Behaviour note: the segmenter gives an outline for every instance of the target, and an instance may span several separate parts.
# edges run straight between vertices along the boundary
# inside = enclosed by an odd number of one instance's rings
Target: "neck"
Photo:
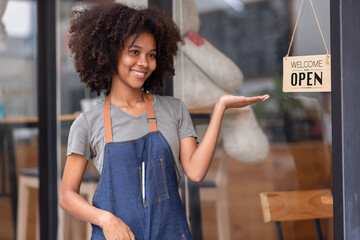
[[[111,88],[110,94],[111,100],[112,103],[118,106],[128,107],[132,107],[136,105],[139,102],[143,102],[143,97],[142,95],[143,93],[141,88],[137,89],[132,88],[125,86],[120,86],[116,84],[113,84]]]

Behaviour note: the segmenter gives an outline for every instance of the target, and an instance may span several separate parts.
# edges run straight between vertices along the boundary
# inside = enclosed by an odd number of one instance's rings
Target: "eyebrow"
[[[130,44],[129,49],[133,47],[140,49],[144,49],[143,48],[137,45],[131,45]],[[151,49],[150,52],[153,51],[157,52],[156,51],[156,49]]]

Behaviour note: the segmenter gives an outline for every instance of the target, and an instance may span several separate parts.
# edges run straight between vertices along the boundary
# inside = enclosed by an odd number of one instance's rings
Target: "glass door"
[[[0,239],[8,240],[15,239],[16,225],[20,228],[18,232],[20,236],[26,236],[26,239],[35,239],[38,192],[38,185],[35,181],[31,183],[25,179],[36,179],[38,175],[38,129],[37,122],[38,118],[36,73],[37,69],[36,45],[37,41],[37,31],[36,2],[21,0],[1,0],[0,5],[0,149],[0,180],[1,184],[0,191]]]
[[[174,95],[183,100],[194,117],[194,122],[200,139],[207,127],[207,123],[201,115],[210,115],[218,97],[227,93],[248,96],[269,94],[270,98],[265,102],[254,104],[251,108],[231,111],[225,114],[217,152],[205,182],[215,184],[215,188],[203,183],[198,185],[200,196],[194,199],[190,194],[189,199],[190,205],[196,200],[199,212],[190,208],[189,218],[193,220],[195,213],[197,222],[192,229],[196,239],[276,239],[275,223],[264,222],[264,215],[259,194],[275,192],[300,192],[315,190],[323,190],[331,196],[332,175],[331,102],[331,93],[283,93],[282,88],[282,60],[287,52],[299,9],[301,1],[273,0],[243,0],[239,1],[221,0],[201,0],[187,1],[173,1],[174,19],[179,26],[185,41],[176,63],[176,75],[174,81]],[[309,1],[305,1],[290,55],[313,55],[326,53]],[[282,226],[284,239],[317,239],[314,221],[283,221]],[[330,45],[330,1],[312,0],[328,46]],[[332,219],[328,217],[320,221],[323,239],[332,239]],[[331,216],[332,206],[321,205],[319,195],[317,199],[321,208],[328,208]]]

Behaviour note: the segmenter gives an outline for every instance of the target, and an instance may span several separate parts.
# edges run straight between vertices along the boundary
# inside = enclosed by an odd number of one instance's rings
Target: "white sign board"
[[[324,55],[294,56],[290,57],[283,57],[283,92],[331,92],[331,54],[326,54]]]

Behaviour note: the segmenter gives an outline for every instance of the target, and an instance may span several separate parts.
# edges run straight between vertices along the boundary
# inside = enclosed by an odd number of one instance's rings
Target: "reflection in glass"
[[[199,16],[199,22],[193,20],[190,26],[201,38],[205,39],[237,65],[244,75],[243,83],[236,94],[248,96],[268,93],[272,97],[264,103],[259,103],[252,106],[257,121],[270,144],[269,151],[265,159],[255,164],[250,164],[244,159],[238,159],[222,153],[221,143],[206,180],[214,181],[219,172],[219,167],[226,166],[221,179],[225,186],[225,192],[219,193],[210,201],[203,185],[200,185],[201,222],[203,239],[219,239],[219,233],[228,228],[229,234],[221,234],[226,239],[230,234],[230,239],[276,239],[275,223],[264,223],[259,196],[260,192],[324,189],[331,188],[331,101],[330,93],[282,93],[282,59],[286,54],[289,45],[293,20],[299,8],[297,1],[276,0],[272,1],[260,0],[242,0],[243,8],[239,11],[229,4],[230,1],[214,0],[183,1],[173,1],[174,9],[173,17],[182,30],[188,28],[186,14],[191,15],[194,9],[184,9],[184,5],[195,2]],[[293,55],[323,54],[324,48],[320,35],[309,33],[308,29],[314,29],[318,31],[310,5],[303,8],[303,19],[299,23]],[[175,93],[186,102],[192,97],[186,94],[195,91],[190,87],[197,87],[199,92],[197,97],[205,101],[214,92],[213,88],[214,82],[200,86],[186,84],[186,74],[201,63],[194,62],[186,64],[187,53],[182,50],[176,63],[176,75],[174,79]],[[283,223],[284,239],[316,239],[315,227],[312,221],[291,222]],[[329,1],[314,1],[320,23],[324,27],[325,39],[329,40]],[[332,239],[332,219],[321,220],[323,239]],[[224,217],[217,210],[219,201],[225,201],[228,214],[228,225],[221,225],[216,221]],[[194,115],[198,136],[203,130],[203,119],[196,121],[198,115]],[[238,137],[246,137],[245,142],[250,142],[255,133]],[[220,64],[214,68],[219,72],[223,71]],[[236,131],[236,123],[231,129]]]

